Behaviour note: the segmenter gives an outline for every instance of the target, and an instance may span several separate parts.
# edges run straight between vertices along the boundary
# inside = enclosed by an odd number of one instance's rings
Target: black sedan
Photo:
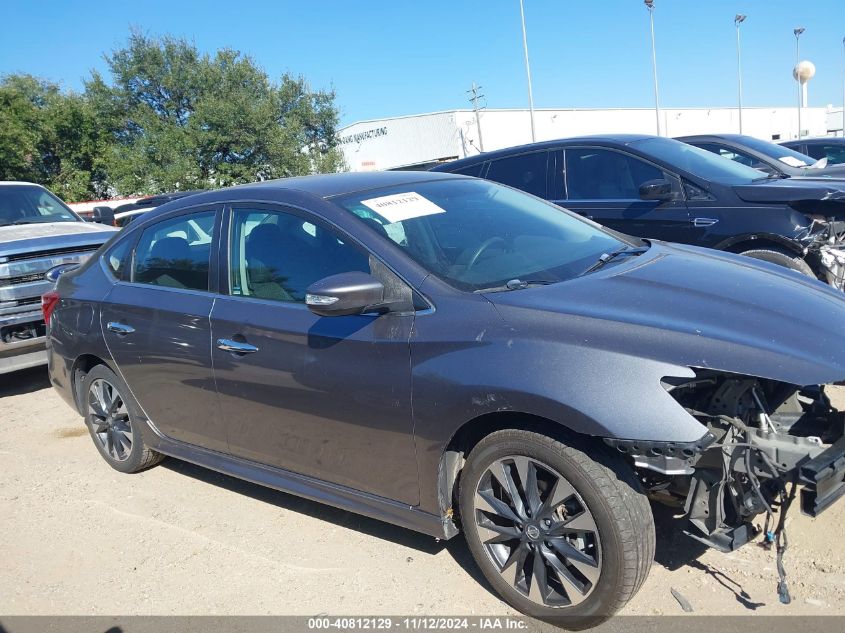
[[[785,177],[800,177],[845,179],[845,165],[827,166],[827,162],[819,163],[818,161],[789,147],[745,135],[733,134],[712,134],[678,137],[678,140],[706,150],[723,157],[764,172],[770,176]]]
[[[842,290],[845,282],[845,183],[833,179],[777,178],[674,139],[638,135],[608,135],[551,141],[499,150],[436,166],[433,171],[445,171],[487,178],[532,193],[623,233],[714,248],[769,261],[825,281]]]
[[[135,221],[80,268],[59,277],[57,290],[44,296],[51,381],[63,398],[83,416],[98,452],[118,472],[138,472],[170,456],[446,539],[463,529],[473,557],[491,586],[517,610],[577,627],[596,622],[622,607],[643,584],[652,562],[656,538],[648,494],[687,509],[688,529],[697,539],[721,549],[736,549],[754,535],[753,520],[776,503],[787,513],[786,482],[803,481],[802,509],[815,516],[845,490],[845,448],[841,417],[832,410],[820,386],[845,380],[845,296],[820,283],[769,264],[728,254],[625,237],[519,191],[482,180],[444,174],[396,172],[296,178],[205,193],[164,205]],[[771,529],[780,540],[784,522]]]
[[[818,138],[805,138],[788,141],[781,143],[784,146],[811,157],[815,160],[827,159],[827,165],[834,165],[845,164],[845,138],[841,137],[820,137]]]

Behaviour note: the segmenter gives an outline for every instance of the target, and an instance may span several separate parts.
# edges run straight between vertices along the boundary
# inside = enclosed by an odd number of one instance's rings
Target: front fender
[[[490,413],[509,412],[546,418],[575,433],[605,438],[694,442],[706,434],[707,429],[680,407],[661,384],[662,377],[692,378],[696,374],[687,367],[592,346],[588,341],[566,341],[554,336],[536,337],[516,336],[492,305],[483,299],[454,302],[439,301],[436,313],[417,316],[411,348],[411,362],[414,426],[420,472],[421,505],[429,511],[440,511],[436,491],[441,458],[452,437],[465,423]],[[453,311],[461,311],[462,318],[448,318]]]

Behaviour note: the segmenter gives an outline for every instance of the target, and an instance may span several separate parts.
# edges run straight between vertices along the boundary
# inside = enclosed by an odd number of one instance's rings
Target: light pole
[[[747,16],[743,14],[736,14],[734,21],[736,29],[737,61],[738,85],[738,99],[739,131],[741,135],[743,133],[742,92],[742,76],[741,55],[740,32],[740,24],[746,20]]]
[[[659,98],[658,81],[656,57],[655,38],[653,13],[654,9],[654,0],[643,0],[649,12],[651,35],[653,78],[654,87],[655,103],[656,125],[657,135],[662,137],[661,127]]]
[[[843,108],[842,112],[843,124],[843,129],[842,134],[845,138],[845,72],[843,72]],[[843,48],[845,52],[845,36],[843,39]]]
[[[796,73],[796,80],[798,88],[798,139],[800,139],[802,135],[802,85],[800,79]],[[793,30],[796,40],[796,70],[797,72],[797,67],[800,62],[800,36],[806,29],[802,27],[798,27]]]
[[[533,102],[533,95],[529,59],[524,12],[524,4],[523,0],[520,0],[520,9],[522,28],[524,55],[526,70],[528,89],[529,104],[531,128],[531,137],[533,143],[536,139],[535,134],[534,107]]]

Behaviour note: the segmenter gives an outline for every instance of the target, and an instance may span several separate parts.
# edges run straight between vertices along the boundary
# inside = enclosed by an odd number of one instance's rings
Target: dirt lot
[[[109,468],[99,457],[79,417],[52,392],[43,368],[0,377],[0,534],[0,614],[347,614],[504,615],[514,613],[491,593],[475,570],[460,537],[444,544],[422,535],[246,483],[173,460],[139,475],[123,475]],[[681,608],[669,590],[673,587],[689,601],[697,614],[845,614],[845,550],[842,533],[845,501],[815,521],[794,513],[789,526],[791,546],[785,558],[794,600],[788,607],[777,602],[774,554],[753,544],[729,556],[706,550],[678,532],[668,510],[657,508],[658,540],[657,558],[647,583],[626,609],[631,614],[681,614]]]

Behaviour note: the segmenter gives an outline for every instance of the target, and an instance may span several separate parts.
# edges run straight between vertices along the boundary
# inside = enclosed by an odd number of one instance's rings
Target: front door
[[[557,153],[553,180],[558,204],[610,228],[634,236],[680,242],[688,242],[690,238],[690,217],[680,192],[680,184],[674,176],[666,173],[658,167],[639,158],[614,149],[591,147],[568,147],[561,153]],[[678,200],[666,201],[642,200],[639,196],[639,186],[648,180],[667,179],[678,188]]]
[[[163,434],[173,439],[224,452],[227,448],[225,428],[219,415],[212,368],[209,317],[214,297],[209,291],[209,272],[210,250],[215,224],[215,210],[203,210],[163,220],[144,230],[137,244],[127,280],[116,283],[102,304],[101,324],[108,348],[127,384],[154,426]]]
[[[350,271],[370,272],[369,255],[313,218],[276,208],[234,208],[230,214],[229,293],[217,299],[211,313],[214,369],[222,413],[228,423],[230,452],[245,458],[413,505],[419,501],[416,469],[407,467],[415,462],[410,393],[410,337],[414,314],[396,314],[320,317],[310,312],[304,303],[306,287],[325,276]]]

